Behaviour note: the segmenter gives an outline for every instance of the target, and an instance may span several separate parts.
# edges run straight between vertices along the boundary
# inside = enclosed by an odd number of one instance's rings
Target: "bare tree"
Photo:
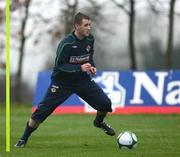
[[[78,4],[78,0],[74,0],[73,2],[70,0],[64,0],[64,5],[65,3],[66,8],[62,10],[62,11],[64,18],[64,24],[65,28],[64,26],[65,30],[64,33],[66,34],[70,33],[73,29],[73,20],[75,13],[76,15]]]
[[[30,46],[37,46],[40,42],[42,38],[40,36],[47,35],[53,39],[60,35],[61,35],[61,33],[59,29],[57,32],[57,28],[54,27],[54,21],[58,21],[59,15],[52,14],[52,16],[44,16],[44,14],[37,12],[29,11],[29,9],[32,5],[32,7],[36,7],[42,4],[45,1],[40,1],[36,2],[35,0],[32,4],[32,0],[13,0],[11,4],[11,23],[14,29],[12,29],[11,34],[11,38],[15,41],[11,43],[11,46],[12,50],[17,51],[19,54],[17,71],[14,78],[13,76],[12,79],[12,89],[16,91],[12,95],[12,99],[16,101],[16,102],[20,102],[24,100],[22,95],[24,94],[22,90],[22,88],[24,89],[27,83],[28,82],[23,82],[22,78],[23,72],[23,64],[26,53],[25,54],[25,49],[28,45],[26,44],[28,39],[29,40],[33,41],[33,45]],[[32,24],[31,26],[27,23],[28,21],[29,19]],[[50,2],[51,1],[46,1],[46,5],[48,6]],[[16,23],[18,23],[19,27],[17,27]],[[16,16],[18,12],[19,16]],[[41,26],[43,25],[46,27]],[[41,27],[41,29],[38,28]]]
[[[134,32],[135,16],[135,0],[130,0],[129,3],[129,9],[126,9],[124,5],[125,4],[121,4],[116,1],[117,0],[112,0],[112,2],[113,2],[129,16],[129,33],[128,37],[129,49],[129,54],[131,62],[130,68],[133,70],[136,70],[137,68],[135,53],[135,49],[134,36]],[[129,1],[124,1],[124,3],[126,3]]]
[[[173,47],[173,35],[174,19],[174,9],[176,1],[177,0],[171,0],[170,3],[169,16],[169,20],[168,35],[167,45],[166,54],[166,61],[165,65],[166,63],[166,68],[168,69],[172,68],[172,63]]]
[[[22,2],[21,2],[17,0],[13,2],[11,6],[11,10],[17,9],[18,7],[22,7],[23,5],[24,9],[24,18],[23,16],[20,32],[21,30],[20,35],[20,41],[19,54],[20,52],[19,56],[18,67],[17,73],[15,79],[15,88],[18,92],[14,93],[17,95],[15,97],[17,102],[21,102],[21,90],[22,74],[22,69],[23,65],[24,53],[25,43],[27,38],[25,34],[26,26],[27,21],[29,16],[29,8],[31,1],[32,0],[25,0]]]
[[[5,76],[5,70],[6,66],[4,57],[5,51],[5,5],[2,5],[2,2],[0,2],[0,105],[4,103],[5,103],[5,94],[6,86],[5,79],[6,81]]]
[[[163,10],[161,9],[162,7],[161,8],[157,8],[156,5],[155,6],[151,0],[148,0],[148,2],[150,6],[152,11],[156,14],[160,14],[166,16],[168,16],[169,22],[168,30],[167,37],[168,35],[167,43],[167,47],[165,53],[165,65],[166,69],[171,69],[172,67],[173,50],[173,42],[174,32],[173,34],[174,30],[174,15],[177,14],[175,15],[179,16],[178,11],[176,14],[174,10],[174,9],[176,1],[177,0],[170,0],[169,3],[169,9],[168,13],[164,8]],[[157,3],[159,4],[163,3],[163,2],[158,0]]]
[[[4,50],[5,52],[5,8],[1,7],[0,8],[0,69],[3,69],[4,71],[5,67],[5,61],[3,61],[1,55],[2,57]]]
[[[0,8],[0,25],[4,20],[4,9],[2,8]]]

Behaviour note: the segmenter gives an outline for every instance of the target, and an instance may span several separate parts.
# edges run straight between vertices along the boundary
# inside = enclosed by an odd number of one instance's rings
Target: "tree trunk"
[[[171,69],[172,67],[172,62],[173,46],[173,35],[174,19],[174,8],[176,0],[171,0],[170,3],[169,17],[169,21],[168,36],[167,44],[166,57],[166,64],[165,62],[166,66],[166,69]]]
[[[130,10],[129,21],[130,19],[129,26],[129,52],[131,63],[130,67],[132,70],[136,70],[137,69],[136,64],[135,51],[134,36],[134,28],[135,14],[134,7],[135,3],[134,0],[131,0],[130,3]]]
[[[72,4],[71,5],[69,0],[65,0],[67,7],[67,8],[68,9],[64,10],[65,18],[65,34],[66,34],[70,33],[73,29],[73,26],[74,16],[77,10],[78,2],[78,0],[74,0],[74,3]]]
[[[25,45],[26,39],[25,32],[26,24],[28,19],[29,13],[29,7],[31,0],[26,0],[24,5],[25,7],[25,16],[22,21],[21,30],[21,44],[19,50],[20,56],[19,54],[18,69],[16,76],[15,88],[16,92],[15,95],[16,93],[16,102],[21,102],[21,92],[22,88],[21,90],[22,86],[21,88],[22,78],[22,70],[23,66],[24,52]]]

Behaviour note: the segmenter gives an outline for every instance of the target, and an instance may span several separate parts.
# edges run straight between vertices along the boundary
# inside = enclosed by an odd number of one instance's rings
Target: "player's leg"
[[[94,126],[102,129],[107,135],[114,136],[116,134],[113,128],[104,121],[105,116],[106,118],[107,112],[101,112],[97,111],[96,117],[94,121]]]
[[[57,85],[51,84],[48,89],[47,93],[44,98],[42,102],[40,103],[38,107],[32,115],[30,119],[27,123],[26,127],[22,136],[19,141],[15,144],[15,147],[24,147],[28,140],[28,139],[32,133],[33,132],[38,128],[39,124],[43,122],[56,108],[58,106],[68,98],[72,93],[72,91],[67,89],[64,89],[60,87]]]
[[[30,137],[31,133],[35,131],[38,127],[40,123],[35,121],[34,120],[30,118],[30,119],[27,123],[23,134],[21,138],[19,140],[15,145],[15,147],[20,147],[18,148],[23,147],[24,147],[27,142],[29,137]]]
[[[115,131],[107,124],[104,122],[104,118],[105,118],[108,112],[112,112],[111,103],[111,101],[100,87],[93,81],[92,81],[87,84],[87,85],[82,87],[81,89],[77,90],[77,95],[78,95],[90,105],[95,109],[97,110],[97,113],[94,121],[94,125],[99,128],[103,129],[103,131],[107,134],[111,136],[113,136],[115,135]]]

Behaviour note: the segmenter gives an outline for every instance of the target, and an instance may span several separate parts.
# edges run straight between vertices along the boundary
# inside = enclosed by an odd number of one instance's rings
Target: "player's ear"
[[[75,29],[79,29],[79,24],[77,23],[75,23],[74,26]]]

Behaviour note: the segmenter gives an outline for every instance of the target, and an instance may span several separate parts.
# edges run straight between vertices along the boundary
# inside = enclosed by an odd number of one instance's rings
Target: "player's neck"
[[[76,37],[80,40],[83,40],[85,37],[81,35],[78,31],[75,31],[74,33]]]

